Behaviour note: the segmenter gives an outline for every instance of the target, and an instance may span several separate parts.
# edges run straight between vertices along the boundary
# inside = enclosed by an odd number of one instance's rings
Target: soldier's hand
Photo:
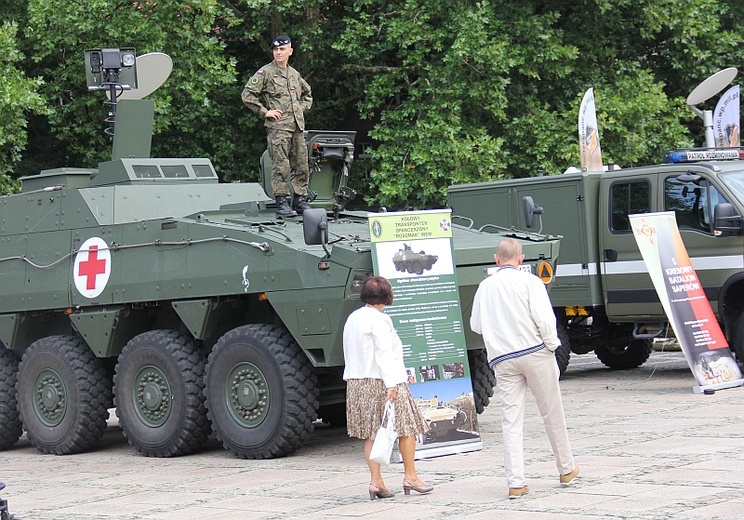
[[[266,113],[265,117],[269,119],[277,120],[281,118],[282,114],[283,113],[279,110],[270,110]]]

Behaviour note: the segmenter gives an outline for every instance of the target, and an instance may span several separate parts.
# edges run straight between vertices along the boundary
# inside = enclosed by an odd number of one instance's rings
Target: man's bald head
[[[498,244],[495,255],[494,256],[498,265],[506,264],[519,265],[523,259],[521,244],[516,240],[512,238],[507,238]]]

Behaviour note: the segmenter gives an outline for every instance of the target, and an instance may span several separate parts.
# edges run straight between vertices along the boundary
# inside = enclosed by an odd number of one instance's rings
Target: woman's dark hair
[[[386,278],[379,276],[373,276],[365,279],[363,283],[360,295],[360,300],[366,304],[375,305],[380,304],[391,305],[393,301],[393,290],[391,284]]]

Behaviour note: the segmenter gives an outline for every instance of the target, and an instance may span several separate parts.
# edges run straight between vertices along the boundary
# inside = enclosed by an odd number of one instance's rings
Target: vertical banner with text
[[[596,112],[593,88],[589,88],[585,93],[580,106],[578,121],[578,127],[580,150],[580,163],[582,171],[603,171],[603,164],[601,148],[599,140],[599,132],[596,117]]]
[[[629,215],[637,243],[659,298],[692,372],[699,386],[694,388],[695,392],[740,386],[744,385],[742,375],[719,325],[691,262],[678,229],[674,212],[665,212],[634,215]]]
[[[403,343],[409,387],[419,408],[432,430],[417,440],[416,457],[428,457],[482,449],[473,396],[453,254],[451,219],[450,209],[418,211],[369,214],[375,273],[390,280],[395,293],[393,305],[385,308],[385,312],[390,316]]]

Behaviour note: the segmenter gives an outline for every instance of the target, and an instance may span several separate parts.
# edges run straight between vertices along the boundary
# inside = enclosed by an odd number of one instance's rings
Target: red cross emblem
[[[98,245],[91,245],[87,260],[79,263],[78,275],[87,277],[86,289],[90,290],[94,290],[96,286],[96,276],[100,274],[104,274],[106,269],[106,260],[98,258]]]
[[[100,295],[103,291],[110,277],[111,259],[111,254],[105,241],[98,237],[92,237],[84,242],[80,248],[75,258],[73,273],[74,282],[76,287],[81,294],[87,298],[94,298]]]

